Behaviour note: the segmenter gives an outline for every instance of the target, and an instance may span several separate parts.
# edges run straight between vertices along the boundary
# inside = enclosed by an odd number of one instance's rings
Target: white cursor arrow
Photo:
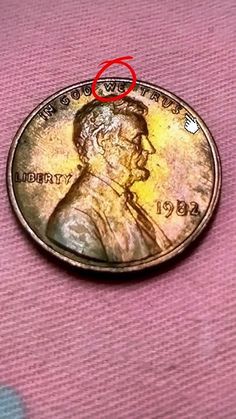
[[[193,117],[190,115],[186,114],[185,117],[185,124],[184,126],[187,131],[193,134],[195,134],[198,130],[200,128],[197,122],[197,119]]]

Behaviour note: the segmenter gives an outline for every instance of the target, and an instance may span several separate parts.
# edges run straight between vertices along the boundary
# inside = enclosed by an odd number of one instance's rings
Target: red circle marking
[[[124,60],[133,59],[133,57],[131,56],[124,56],[126,57],[121,57],[103,62],[99,65],[105,65],[99,71],[93,81],[92,86],[92,92],[95,98],[102,102],[110,102],[118,100],[128,95],[134,88],[137,80],[135,71],[134,70],[131,66],[131,65],[125,62],[124,61]],[[99,79],[106,69],[112,65],[115,64],[122,65],[126,67],[127,67],[130,72],[132,76],[132,82],[128,90],[119,95],[111,97],[105,97],[99,96],[96,92],[96,85]]]

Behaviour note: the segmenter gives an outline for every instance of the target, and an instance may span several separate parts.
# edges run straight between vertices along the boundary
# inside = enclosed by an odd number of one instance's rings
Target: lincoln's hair
[[[101,102],[96,99],[85,105],[77,112],[74,121],[74,125],[73,140],[81,156],[87,156],[87,148],[89,145],[90,141],[96,140],[98,132],[104,135],[115,130],[119,127],[120,122],[116,116],[119,115],[132,115],[134,114],[142,118],[142,116],[147,114],[148,108],[141,102],[128,97],[117,100],[113,102]]]

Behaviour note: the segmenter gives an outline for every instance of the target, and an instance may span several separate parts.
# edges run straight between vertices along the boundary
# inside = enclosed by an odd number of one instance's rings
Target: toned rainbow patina
[[[210,217],[218,199],[220,184],[220,169],[218,153],[210,133],[201,118],[183,101],[163,89],[146,83],[138,82],[134,90],[125,98],[111,104],[99,104],[91,93],[91,82],[86,82],[66,89],[48,99],[31,114],[17,134],[10,153],[8,171],[8,182],[11,200],[21,222],[41,245],[52,253],[76,266],[105,271],[127,271],[140,269],[163,262],[183,250],[201,231]],[[121,79],[106,79],[98,83],[99,95],[116,95],[129,85],[129,81]],[[193,129],[185,122],[189,117]]]

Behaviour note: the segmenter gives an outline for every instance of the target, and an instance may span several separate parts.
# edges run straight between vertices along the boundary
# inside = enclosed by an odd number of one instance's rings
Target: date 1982
[[[199,205],[196,201],[192,201],[189,203],[184,202],[186,201],[181,200],[177,200],[176,203],[166,200],[168,201],[161,202],[163,201],[157,201],[157,214],[164,214],[166,218],[170,217],[173,213],[177,214],[179,216],[185,216],[189,215],[194,216],[199,216],[200,214]]]

